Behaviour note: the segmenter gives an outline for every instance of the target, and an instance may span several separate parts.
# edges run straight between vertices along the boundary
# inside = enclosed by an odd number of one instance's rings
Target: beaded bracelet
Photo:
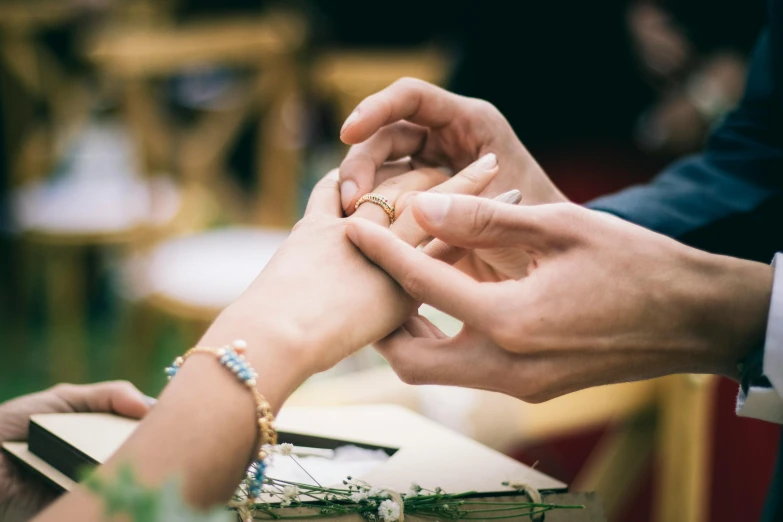
[[[239,382],[246,386],[252,392],[256,405],[256,413],[260,436],[257,457],[249,467],[246,481],[248,488],[248,503],[254,503],[256,498],[261,495],[268,455],[267,446],[273,446],[277,444],[277,433],[274,427],[274,415],[270,404],[256,388],[256,372],[245,359],[244,354],[247,348],[247,342],[238,338],[230,344],[219,348],[197,346],[189,350],[183,355],[176,358],[172,365],[166,368],[165,372],[170,380],[174,377],[188,358],[193,355],[199,353],[209,354],[217,357],[220,364],[232,372]]]

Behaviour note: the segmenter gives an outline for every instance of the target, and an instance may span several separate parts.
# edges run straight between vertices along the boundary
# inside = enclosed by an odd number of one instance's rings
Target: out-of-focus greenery
[[[142,486],[135,478],[132,468],[127,465],[120,468],[115,479],[111,480],[102,479],[92,474],[83,483],[90,489],[103,498],[106,516],[121,514],[127,515],[132,522],[230,522],[235,519],[233,512],[219,507],[206,512],[197,512],[185,504],[180,493],[180,485],[175,481],[169,481],[161,489],[153,489]]]

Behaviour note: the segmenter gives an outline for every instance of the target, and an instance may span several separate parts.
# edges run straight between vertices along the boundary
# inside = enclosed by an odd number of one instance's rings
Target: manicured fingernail
[[[441,222],[448,212],[451,201],[451,197],[445,195],[432,193],[422,193],[417,196],[415,201],[419,210],[430,223],[437,224]]]
[[[340,134],[342,134],[349,127],[358,120],[359,116],[359,111],[358,106],[348,117],[345,121],[341,129]]]
[[[496,155],[493,153],[488,153],[480,158],[476,163],[476,166],[486,171],[494,169],[498,164]]]
[[[149,396],[144,396],[143,400],[150,408],[155,406],[157,403],[157,399]]]
[[[345,180],[341,185],[341,198],[344,209],[350,204],[358,190],[358,187],[356,183],[350,180]]]
[[[514,189],[507,192],[501,194],[495,197],[494,200],[500,202],[514,205],[518,204],[521,200],[522,196],[519,190]]]

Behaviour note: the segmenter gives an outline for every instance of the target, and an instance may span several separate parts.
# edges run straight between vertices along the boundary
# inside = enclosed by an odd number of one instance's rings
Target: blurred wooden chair
[[[162,218],[150,201],[152,192],[162,195],[176,206],[176,196],[170,186],[154,182],[155,190],[150,191],[147,181],[140,178],[131,145],[121,124],[97,120],[91,116],[94,96],[88,71],[70,71],[40,39],[42,32],[72,24],[84,12],[76,2],[33,1],[0,3],[0,31],[3,41],[0,53],[7,74],[4,93],[7,145],[15,188],[11,194],[12,218],[21,240],[23,278],[26,282],[20,308],[28,309],[36,279],[43,274],[48,316],[49,350],[47,361],[51,381],[82,381],[87,379],[86,335],[87,273],[85,258],[95,247],[123,244],[132,240],[140,230]]]
[[[2,83],[5,147],[14,185],[39,179],[48,173],[66,144],[89,116],[89,92],[82,78],[67,69],[41,40],[42,32],[70,24],[80,12],[72,3],[55,0],[27,0],[0,2],[0,61],[5,73]]]
[[[597,491],[604,503],[608,519],[620,513],[637,489],[642,476],[655,458],[656,486],[653,491],[654,519],[658,522],[681,520],[704,522],[709,521],[708,504],[710,487],[711,431],[716,377],[697,375],[675,375],[659,379],[591,388],[536,405],[528,404],[507,396],[489,392],[437,386],[412,386],[402,383],[387,366],[350,374],[310,380],[286,404],[308,406],[390,403],[402,405],[427,416],[501,451],[516,445],[564,436],[576,432],[609,426],[571,486],[573,490]],[[426,305],[420,312],[451,336],[459,331],[461,323]]]
[[[448,53],[434,46],[425,46],[420,48],[404,50],[363,50],[337,49],[321,53],[314,62],[310,78],[315,92],[333,104],[340,122],[344,121],[359,102],[369,95],[381,90],[401,77],[415,77],[437,85],[444,85],[450,76],[453,66],[453,61]]]
[[[105,34],[94,41],[89,55],[114,82],[124,101],[124,112],[150,168],[168,162],[177,173],[183,192],[183,216],[175,233],[149,238],[130,256],[125,270],[127,295],[137,302],[139,321],[147,323],[136,331],[151,333],[122,355],[122,368],[127,376],[137,382],[145,381],[153,355],[155,324],[161,315],[175,320],[185,343],[195,342],[202,329],[250,283],[273,254],[298,216],[298,194],[300,183],[300,143],[298,55],[307,37],[307,27],[298,17],[278,12],[262,16],[204,21],[169,27],[156,27]],[[168,121],[155,95],[155,84],[164,78],[197,73],[214,68],[241,71],[233,85],[218,100],[196,108],[199,117],[184,128],[177,128]],[[248,121],[259,127],[256,163],[258,194],[243,198],[240,189],[231,183],[226,171],[227,156],[240,131]],[[216,223],[229,225],[212,229]]]

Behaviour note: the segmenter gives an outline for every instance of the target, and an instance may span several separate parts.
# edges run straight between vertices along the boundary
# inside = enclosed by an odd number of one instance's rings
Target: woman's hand
[[[389,273],[415,299],[431,305],[465,322],[465,330],[451,339],[423,319],[415,318],[380,344],[380,349],[403,379],[409,382],[459,385],[498,391],[535,403],[590,386],[649,378],[672,373],[712,373],[735,376],[737,362],[763,338],[771,293],[772,269],[767,265],[704,253],[619,219],[569,204],[518,207],[465,196],[420,195],[412,201],[413,216],[426,233],[461,248],[493,248],[502,244],[530,255],[529,276],[499,283],[480,283],[451,267],[401,243],[389,232],[358,221],[349,225],[348,236],[374,262]]]
[[[379,206],[366,202],[349,218],[344,218],[340,202],[337,175],[336,170],[318,183],[313,192],[304,217],[295,227],[291,235],[244,295],[223,314],[240,318],[245,328],[255,328],[266,343],[281,352],[273,354],[301,366],[302,378],[327,369],[357,350],[387,335],[414,313],[416,304],[388,275],[366,259],[345,236],[345,226],[351,220],[362,220],[389,227],[389,218]],[[435,190],[454,193],[479,194],[498,172],[497,161],[491,155],[450,178],[437,169],[421,169],[387,177],[374,191],[385,196],[400,208],[404,196],[413,191]],[[415,246],[427,237],[404,210],[391,229]],[[212,329],[201,344],[219,344],[230,342],[230,338],[217,336]],[[270,357],[269,348],[262,346],[265,357]]]
[[[340,167],[340,178],[343,208],[348,215],[352,212],[354,201],[369,191],[390,165],[405,166],[409,169],[419,166],[446,167],[455,173],[486,153],[494,153],[500,164],[499,174],[481,195],[490,197],[514,189],[519,190],[525,205],[567,201],[519,140],[503,115],[489,102],[457,95],[420,80],[404,78],[362,101],[346,121],[341,132],[341,139],[352,146]],[[481,281],[498,281],[521,277],[529,259],[522,252],[501,248],[474,250],[455,266]]]
[[[111,412],[133,418],[140,418],[146,414],[154,400],[144,395],[128,382],[106,382],[92,385],[74,385],[62,384],[45,391],[25,396],[0,404],[0,442],[27,440],[30,415],[45,413],[97,412]],[[27,520],[40,510],[55,497],[52,491],[41,484],[25,475],[0,452],[0,521]]]
[[[412,313],[415,303],[390,277],[364,258],[344,235],[348,219],[342,217],[336,170],[321,181],[311,196],[305,216],[251,286],[219,316],[200,341],[200,345],[218,347],[241,337],[248,342],[246,357],[257,373],[257,387],[276,413],[294,389],[312,373],[330,367],[344,357],[394,330]],[[185,499],[202,508],[228,499],[246,471],[246,466],[257,448],[258,424],[253,396],[210,356],[192,357],[162,393],[158,405],[119,450],[97,473],[109,477],[122,463],[133,462],[138,478],[148,485],[158,485],[171,476],[181,478]],[[374,190],[403,207],[401,196],[409,191],[426,190],[440,183],[434,190],[472,194],[480,193],[498,172],[495,159],[474,164],[450,179],[435,169],[391,175]],[[77,489],[43,514],[40,520],[101,520],[101,504],[83,489]],[[427,236],[404,209],[394,225],[394,231],[416,246]],[[361,206],[350,220],[388,227],[389,219],[382,209],[370,203]]]

